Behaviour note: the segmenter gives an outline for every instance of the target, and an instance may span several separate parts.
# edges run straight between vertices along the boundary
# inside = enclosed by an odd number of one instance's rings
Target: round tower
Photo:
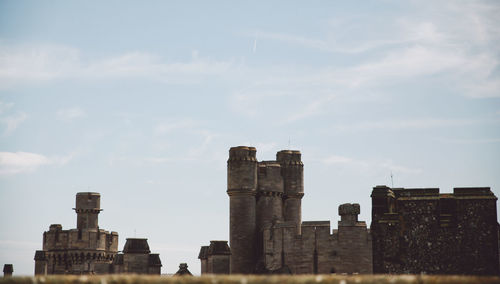
[[[230,265],[230,272],[233,274],[248,274],[253,272],[255,265],[255,244],[256,212],[256,202],[255,198],[257,186],[257,170],[256,149],[253,147],[240,146],[230,148],[229,153],[229,158],[227,163],[228,175],[228,187],[227,192],[230,199],[230,246],[231,250]]]
[[[301,230],[301,200],[304,194],[303,171],[303,164],[301,160],[301,155],[300,151],[294,150],[283,150],[279,152],[278,151],[276,160],[281,164],[281,171],[284,181],[283,212],[284,212],[283,216],[285,221],[292,221],[297,225],[298,234]]]
[[[100,194],[93,192],[81,192],[76,194],[76,205],[74,209],[77,214],[77,229],[98,229],[98,215],[101,211],[100,206]]]

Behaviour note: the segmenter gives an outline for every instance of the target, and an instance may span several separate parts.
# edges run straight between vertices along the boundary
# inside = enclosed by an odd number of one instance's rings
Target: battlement
[[[49,228],[49,231],[61,231],[62,229],[62,225],[60,224],[51,224]]]
[[[301,226],[303,227],[301,228],[308,227],[326,227],[330,228],[330,221],[304,221]]]
[[[237,160],[246,161],[257,161],[256,156],[256,148],[254,147],[242,146],[238,146],[236,147],[231,147],[229,151],[229,160],[234,161],[239,161]]]
[[[453,193],[455,197],[455,198],[464,199],[492,199],[497,200],[497,198],[491,190],[490,187],[457,187],[459,188],[454,188]]]
[[[276,160],[281,163],[289,164],[302,165],[301,156],[301,152],[297,150],[282,150],[278,152],[276,156]]]
[[[376,186],[372,192],[372,223],[371,230],[373,237],[374,254],[373,263],[375,273],[406,273],[455,274],[459,273],[480,274],[498,274],[498,225],[496,215],[496,197],[491,191],[489,187],[472,187],[454,188],[453,193],[440,193],[439,188],[390,188],[386,186]]]
[[[458,187],[453,189],[453,193],[440,193],[440,188],[390,188],[384,185],[379,185],[374,187],[372,192],[371,197],[389,197],[403,200],[408,199],[438,199],[447,198],[470,199],[496,199],[496,197],[489,187]]]
[[[100,211],[100,194],[95,192],[78,192],[76,196],[76,205],[74,209],[78,211],[79,210],[89,210]]]

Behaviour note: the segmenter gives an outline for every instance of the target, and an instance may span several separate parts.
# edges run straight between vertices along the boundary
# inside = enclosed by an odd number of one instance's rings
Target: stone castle
[[[488,187],[470,188],[455,188],[453,193],[440,194],[438,188],[419,188],[411,189],[376,186],[372,192],[372,222],[369,230],[365,222],[357,220],[360,210],[359,204],[342,204],[337,208],[341,219],[338,223],[338,229],[330,230],[330,221],[301,221],[301,200],[304,195],[304,178],[303,165],[300,151],[285,150],[278,152],[274,161],[257,161],[255,147],[238,146],[230,149],[227,164],[227,192],[230,203],[230,230],[229,243],[223,240],[211,241],[209,246],[202,246],[198,256],[201,262],[201,273],[224,274],[324,274],[328,273],[357,274],[386,273],[496,275],[500,274],[499,249],[499,225],[497,221],[496,197]],[[128,238],[121,254],[118,250],[118,233],[101,229],[97,224],[100,211],[100,193],[83,192],[76,194],[77,229],[63,230],[61,224],[52,224],[43,235],[43,249],[35,252],[35,274],[108,274],[119,273],[160,274],[162,264],[158,254],[152,254],[146,239]],[[186,264],[181,264],[178,275],[190,275]]]
[[[230,148],[228,163],[228,193],[230,201],[230,253],[226,243],[223,250],[209,249],[222,241],[212,242],[210,247],[202,247],[199,257],[202,263],[202,273],[289,273],[300,274],[327,273],[372,273],[372,240],[365,222],[357,221],[360,208],[358,204],[344,204],[339,207],[341,218],[338,229],[330,232],[330,221],[319,221],[301,222],[301,200],[304,195],[303,168],[300,152],[287,150],[278,152],[275,161],[257,161],[255,148],[241,146]]]
[[[121,273],[159,274],[162,265],[158,254],[151,254],[148,246],[147,239],[128,238],[122,254],[118,253],[118,233],[100,229],[98,225],[98,216],[101,211],[100,206],[100,194],[92,192],[82,192],[76,194],[76,205],[74,209],[77,214],[77,229],[63,230],[60,224],[50,224],[49,231],[43,232],[43,249],[35,252],[35,275],[56,274],[98,274]]]
[[[377,185],[372,192],[372,223],[369,231],[365,222],[358,221],[359,204],[343,204],[339,206],[340,221],[337,230],[330,231],[330,221],[301,222],[301,200],[304,194],[303,177],[303,165],[300,151],[283,150],[277,153],[275,161],[257,161],[255,147],[238,146],[230,149],[227,163],[228,175],[228,192],[230,203],[230,248],[226,241],[211,241],[210,246],[202,246],[199,255],[202,273],[249,274],[274,273],[299,274],[338,273],[356,274],[379,273],[404,273],[498,275],[500,271],[499,264],[499,225],[497,221],[496,197],[489,188],[455,188],[453,194],[440,194],[438,188],[418,189],[391,188]]]

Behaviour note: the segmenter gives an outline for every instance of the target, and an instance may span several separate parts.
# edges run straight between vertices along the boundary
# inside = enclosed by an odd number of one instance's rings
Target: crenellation
[[[284,150],[277,153],[275,161],[257,161],[255,148],[243,146],[230,148],[228,163],[228,193],[230,200],[230,242],[231,246],[230,265],[230,273],[292,273],[296,274],[313,273],[368,273],[372,272],[371,263],[371,240],[365,222],[358,221],[359,204],[343,204],[340,210],[343,220],[336,231],[330,232],[330,221],[301,221],[301,200],[304,195],[303,165],[300,150]],[[201,247],[199,257],[202,267],[202,273],[214,273],[205,247]],[[341,239],[344,235],[363,243],[363,244]],[[348,258],[353,261],[342,263],[341,258]]]
[[[434,188],[414,189],[385,189],[394,193],[394,210],[382,213],[378,206],[381,202],[380,187],[375,187],[372,196],[372,222],[373,264],[375,273],[414,273],[445,274],[466,274],[487,275],[498,274],[499,270],[498,251],[498,224],[496,220],[496,198],[489,188],[455,188],[453,193],[440,194],[438,189]]]
[[[43,249],[35,252],[35,275],[56,274],[93,274],[126,273],[130,270],[136,273],[160,274],[161,264],[160,258],[146,252],[143,256],[131,256],[118,254],[118,233],[113,231],[110,232],[99,228],[97,221],[97,214],[102,211],[100,207],[100,193],[77,193],[76,200],[77,229],[64,230],[60,224],[51,224],[48,231],[43,232]],[[119,265],[114,265],[118,261],[130,269]]]

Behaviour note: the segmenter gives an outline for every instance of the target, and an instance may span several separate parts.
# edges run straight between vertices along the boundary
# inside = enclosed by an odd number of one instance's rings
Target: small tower
[[[228,184],[227,193],[230,199],[230,244],[232,254],[230,260],[230,270],[232,274],[249,274],[253,272],[255,267],[256,204],[257,176],[257,170],[256,149],[253,147],[239,146],[230,148],[229,153],[229,158],[227,162],[228,178]]]
[[[341,220],[339,223],[339,227],[342,226],[355,226],[358,222],[358,216],[360,213],[360,205],[356,203],[352,204],[351,203],[347,203],[345,204],[341,204],[338,209],[339,215],[341,216]]]
[[[300,234],[301,214],[301,200],[304,195],[303,170],[303,164],[301,160],[301,155],[300,151],[294,150],[283,150],[277,153],[277,162],[281,164],[281,170],[284,182],[284,199],[283,203],[284,221],[291,221],[295,223],[299,234]]]
[[[3,273],[4,271],[4,277],[11,277],[13,273],[13,265],[11,264],[4,264]]]
[[[76,194],[76,207],[72,209],[74,209],[77,214],[77,229],[81,230],[84,229],[98,229],[98,215],[102,209],[100,209],[100,194],[93,192],[81,192]]]

